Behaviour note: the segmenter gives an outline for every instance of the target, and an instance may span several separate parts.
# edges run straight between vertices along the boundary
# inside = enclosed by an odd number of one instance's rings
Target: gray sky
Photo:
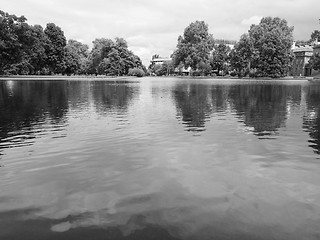
[[[24,15],[28,20],[29,25],[39,24],[45,27],[47,23],[52,22],[61,27],[68,39],[75,39],[87,44],[91,47],[93,39],[102,37],[109,38],[122,37],[126,39],[131,50],[142,59],[143,63],[148,67],[150,59],[153,54],[159,54],[163,56],[170,56],[176,46],[178,36],[183,34],[184,29],[192,22],[203,19],[209,26],[209,30],[215,38],[221,39],[238,40],[242,34],[247,32],[252,23],[259,23],[260,17],[272,16],[286,19],[290,26],[295,26],[294,35],[295,40],[306,40],[310,38],[310,33],[316,29],[320,30],[319,19],[320,0],[206,0],[90,0],[1,0],[0,10],[19,16]]]

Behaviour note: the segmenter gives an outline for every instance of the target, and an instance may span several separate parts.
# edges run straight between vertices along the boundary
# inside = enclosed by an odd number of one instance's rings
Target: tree
[[[32,67],[30,74],[45,74],[46,72],[47,55],[46,54],[46,44],[48,43],[48,39],[43,30],[42,26],[38,25],[35,25],[31,27],[32,29],[32,33],[34,37],[34,41],[30,52],[29,59],[30,64]]]
[[[130,67],[128,74],[130,76],[142,77],[145,76],[145,73],[142,69],[138,68],[133,68],[131,69]]]
[[[286,20],[278,18],[264,17],[258,25],[253,25],[250,27],[249,34],[250,39],[252,42],[254,50],[256,57],[252,63],[252,67],[257,69],[258,76],[265,77],[269,77],[276,78],[281,77],[286,75],[289,70],[289,66],[292,59],[291,47],[293,42],[293,27],[289,27]]]
[[[63,66],[64,64],[63,59],[65,55],[66,37],[65,39],[64,33],[61,29],[61,28],[57,26],[53,23],[48,23],[44,31],[44,32],[48,39],[48,42],[46,46],[47,63],[51,73],[61,73],[63,70]]]
[[[68,74],[66,75],[75,74],[83,74],[87,72],[88,62],[88,57],[89,53],[88,51],[89,47],[85,44],[83,44],[80,42],[70,39],[72,40],[68,40],[68,42],[65,48],[64,58],[63,73]]]
[[[89,70],[88,68],[89,73],[94,74],[98,74],[98,68],[99,64],[103,61],[104,57],[103,55],[107,50],[110,51],[113,44],[113,41],[110,39],[102,38],[98,38],[100,39],[96,39],[91,43],[93,43],[93,47],[89,55]]]
[[[230,53],[230,64],[231,68],[235,70],[237,75],[240,77],[244,76],[250,71],[251,63],[255,57],[254,54],[254,50],[252,42],[248,34],[243,34],[240,39],[238,43],[236,43],[236,44]]]
[[[128,49],[127,42],[122,38],[116,38],[114,42],[110,39],[100,38],[102,39],[96,39],[93,43],[94,45],[89,57],[89,73],[110,75],[114,76],[127,75],[130,69],[137,68],[142,69],[145,73],[145,68],[142,64],[141,59]]]
[[[11,15],[0,10],[0,74],[10,73],[14,70],[13,65],[18,64],[22,61],[23,55],[23,47],[19,37],[22,33],[21,29],[26,20],[25,16],[18,17],[14,15]]]
[[[318,30],[314,30],[314,32],[312,32],[310,42],[309,40],[310,43],[314,42],[318,41],[316,42],[320,42],[320,31]]]
[[[315,70],[320,70],[320,55],[319,53],[315,53],[311,58],[309,61],[309,66]]]
[[[212,35],[208,33],[208,25],[203,21],[197,21],[192,23],[186,28],[185,28],[183,36],[179,36],[178,41],[177,48],[174,52],[172,56],[173,58],[173,62],[175,67],[182,63],[185,68],[191,67],[194,71],[200,68],[205,64],[209,64],[209,57],[210,53],[213,49],[214,43]]]
[[[210,61],[212,68],[212,69],[217,70],[217,71],[219,75],[220,71],[226,71],[228,66],[229,55],[231,50],[230,47],[223,43],[220,44],[216,46],[215,47],[211,57]]]

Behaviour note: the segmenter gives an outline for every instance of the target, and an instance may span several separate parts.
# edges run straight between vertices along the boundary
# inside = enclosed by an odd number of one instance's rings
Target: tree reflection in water
[[[97,110],[100,114],[104,114],[112,112],[126,112],[131,101],[134,96],[136,95],[135,90],[130,84],[124,81],[118,82],[108,82],[98,81],[93,83],[92,94],[95,106]]]
[[[215,86],[203,84],[177,84],[174,90],[174,93],[177,110],[177,117],[182,119],[183,125],[184,123],[186,127],[186,131],[191,131],[200,132],[206,130],[205,124],[210,118],[211,114],[221,111],[225,111],[226,107],[226,86]]]
[[[304,117],[303,126],[306,131],[309,132],[310,137],[309,144],[310,147],[313,148],[315,153],[320,154],[320,85],[309,85],[307,91],[306,99],[307,109],[307,113]]]
[[[34,138],[36,138],[38,134],[44,134],[37,131],[40,125],[50,122],[54,127],[66,124],[66,114],[68,111],[68,95],[67,82],[61,81],[58,85],[56,81],[2,81],[0,84],[0,138],[0,146],[9,144],[14,147],[32,144]]]
[[[232,108],[236,110],[238,116],[243,119],[245,125],[253,129],[254,134],[262,138],[266,136],[276,135],[279,128],[283,126],[285,123],[287,115],[287,108],[289,100],[296,102],[300,100],[301,86],[292,86],[272,84],[254,84],[250,85],[244,84],[242,85],[236,85],[231,87],[229,94],[230,99],[232,104]]]

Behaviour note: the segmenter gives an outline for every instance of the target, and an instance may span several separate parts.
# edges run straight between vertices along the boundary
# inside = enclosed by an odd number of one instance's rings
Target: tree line
[[[178,41],[176,49],[171,56],[172,60],[161,65],[152,63],[149,67],[150,71],[157,75],[163,75],[177,73],[183,69],[191,69],[191,75],[213,75],[211,74],[223,75],[228,73],[233,76],[243,77],[247,76],[254,77],[267,77],[276,78],[283,77],[289,74],[291,69],[294,56],[291,49],[293,44],[293,27],[289,26],[286,20],[276,17],[266,17],[261,19],[259,24],[251,26],[247,33],[243,34],[237,42],[222,41],[214,38],[208,31],[208,24],[203,21],[195,21],[185,28],[183,35],[178,37]],[[311,59],[309,63],[315,70],[320,70],[320,58],[319,54],[315,54]],[[320,32],[316,30],[311,34],[311,38],[307,43],[311,43],[320,38]],[[233,44],[233,48],[229,47]]]
[[[176,50],[171,54],[172,60],[161,64],[151,64],[148,70],[144,67],[139,57],[129,50],[127,42],[122,38],[109,39],[105,38],[98,38],[93,41],[93,47],[90,51],[88,45],[72,39],[67,40],[61,28],[53,23],[48,23],[44,29],[39,25],[29,25],[25,16],[18,17],[0,10],[0,75],[46,75],[61,74],[65,75],[80,74],[89,74],[113,76],[131,75],[142,76],[148,73],[159,75],[180,74],[187,69],[191,69],[191,75],[222,75],[229,74],[233,76],[243,77],[247,76],[254,77],[269,77],[276,78],[286,76],[290,71],[294,57],[291,49],[293,42],[293,27],[289,26],[285,19],[268,17],[262,18],[259,24],[252,25],[247,33],[243,34],[238,42],[214,39],[208,30],[208,24],[203,21],[195,21],[185,28],[183,35],[179,36]],[[309,67],[320,71],[320,54],[314,54],[309,63]],[[316,30],[311,34],[311,39],[307,41],[298,41],[297,44],[309,44],[320,38],[320,31]]]
[[[44,75],[61,74],[65,75],[78,74],[101,74],[111,76],[133,75],[138,76],[143,76],[147,70],[142,63],[140,58],[128,49],[128,45],[124,38],[116,38],[115,40],[104,38],[98,38],[93,41],[93,47],[90,52],[88,45],[75,40],[67,40],[61,28],[53,23],[48,23],[44,29],[39,25],[29,25],[25,16],[18,17],[13,14],[6,13],[0,10],[0,75]]]

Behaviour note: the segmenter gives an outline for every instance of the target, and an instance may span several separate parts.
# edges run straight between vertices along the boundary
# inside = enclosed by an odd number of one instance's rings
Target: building
[[[152,57],[151,64],[163,64],[165,62],[171,62],[172,60],[171,58],[167,58],[161,57],[157,55],[156,55]]]
[[[308,45],[304,46],[296,46],[294,45],[292,49],[292,51],[295,57],[292,64],[291,74],[294,76],[311,76],[312,70],[308,63],[310,59],[313,55],[313,51],[314,51],[313,47]]]

